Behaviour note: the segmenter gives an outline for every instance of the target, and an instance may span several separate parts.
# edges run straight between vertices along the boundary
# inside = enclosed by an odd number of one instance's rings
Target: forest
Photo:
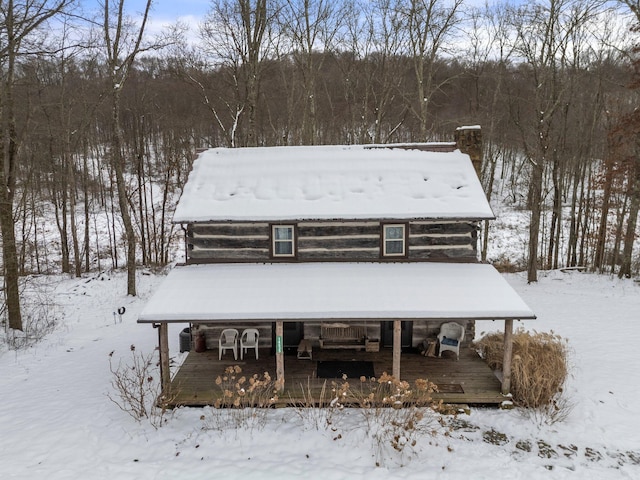
[[[171,223],[173,209],[198,149],[215,147],[451,141],[456,126],[481,125],[484,154],[482,181],[490,200],[499,193],[502,201],[531,215],[526,264],[513,263],[502,267],[527,271],[529,282],[536,282],[538,270],[573,267],[627,277],[640,273],[640,255],[635,245],[640,204],[640,138],[638,32],[640,9],[639,0],[531,0],[518,3],[499,2],[481,6],[458,0],[211,0],[209,12],[196,26],[178,22],[162,28],[152,28],[153,0],[147,0],[141,12],[129,8],[125,0],[99,1],[93,10],[74,0],[0,0],[0,225],[2,238],[3,302],[0,311],[11,329],[21,330],[20,279],[29,274],[68,273],[79,277],[86,272],[112,268],[128,268],[128,294],[135,295],[135,270],[141,266],[161,267],[171,262],[181,236],[180,227]],[[485,226],[481,248],[486,257],[487,231]]]

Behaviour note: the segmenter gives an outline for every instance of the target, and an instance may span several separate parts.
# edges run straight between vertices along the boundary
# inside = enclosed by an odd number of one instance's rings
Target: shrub
[[[522,407],[536,409],[554,409],[565,402],[558,402],[569,371],[568,362],[568,349],[567,342],[559,336],[552,333],[528,332],[521,329],[513,334],[513,349],[511,382],[513,398],[515,404]],[[493,369],[502,370],[503,366],[504,343],[503,334],[499,333],[492,333],[485,336],[475,344],[488,365]]]
[[[0,333],[0,344],[6,344],[8,348],[17,350],[27,348],[37,343],[57,328],[63,316],[60,305],[55,302],[54,282],[45,277],[29,276],[21,279],[20,288],[22,324],[22,331],[13,330],[9,329],[6,317],[6,303],[0,303],[0,322],[3,327]]]
[[[431,394],[437,389],[436,385],[425,379],[417,379],[413,385],[395,378],[385,372],[377,379],[368,380],[364,377],[352,388],[346,380],[337,388],[338,398],[352,398],[362,415],[375,452],[376,466],[381,466],[394,459],[404,466],[406,459],[418,453],[416,447],[420,439],[432,431],[433,416],[429,414],[441,406],[432,402]]]
[[[215,408],[242,408],[251,407],[266,408],[272,406],[278,399],[276,382],[272,380],[268,372],[265,372],[262,377],[256,374],[248,378],[242,374],[241,366],[235,365],[226,368],[224,374],[219,376],[215,379],[215,383],[222,392],[222,396],[215,401]]]
[[[522,260],[523,259],[514,261],[510,258],[502,254],[499,257],[491,261],[491,263],[499,272],[504,273],[511,273],[520,272],[526,270],[526,266]]]
[[[255,374],[251,377],[243,376],[241,366],[235,365],[226,368],[224,373],[215,379],[215,385],[220,391],[220,395],[209,410],[210,415],[201,417],[204,423],[202,427],[206,430],[221,430],[244,428],[251,430],[264,428],[268,419],[268,411],[278,400],[279,384],[272,379],[267,371],[262,375]]]
[[[340,413],[349,407],[355,407],[363,420],[359,425],[371,441],[375,454],[375,462],[378,467],[392,460],[398,460],[402,466],[406,460],[417,454],[416,446],[422,437],[431,433],[434,416],[429,414],[440,407],[440,403],[434,404],[430,395],[437,389],[434,384],[425,379],[417,379],[413,385],[385,373],[378,378],[369,378],[349,379],[345,376],[341,381],[326,382],[318,397],[313,396],[309,387],[305,398],[325,407],[304,407],[300,409],[301,417],[309,421],[318,429],[323,421],[333,432],[338,430],[343,419]]]
[[[135,345],[130,346],[131,358],[129,363],[124,363],[120,360],[115,367],[113,363],[113,350],[109,355],[109,367],[112,374],[112,386],[115,393],[107,393],[108,398],[122,410],[139,422],[147,418],[155,429],[163,425],[167,411],[167,405],[174,399],[178,392],[161,392],[160,382],[157,380],[158,362],[154,360],[154,353],[146,354],[136,352]]]

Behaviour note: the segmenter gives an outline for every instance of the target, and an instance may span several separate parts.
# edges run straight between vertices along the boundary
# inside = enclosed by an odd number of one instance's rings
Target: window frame
[[[297,231],[296,224],[291,223],[281,224],[271,224],[270,229],[271,232],[270,251],[272,258],[297,258]],[[280,228],[286,228],[291,230],[291,239],[276,239],[276,230]],[[276,253],[276,243],[287,243],[291,244],[291,253]]]
[[[407,258],[408,254],[408,241],[407,243],[408,225],[405,223],[397,223],[384,223],[381,225],[382,229],[381,236],[381,256],[384,258]],[[402,236],[399,238],[387,238],[387,228],[397,228],[399,227],[402,229]],[[387,242],[400,242],[402,247],[402,252],[387,252]]]

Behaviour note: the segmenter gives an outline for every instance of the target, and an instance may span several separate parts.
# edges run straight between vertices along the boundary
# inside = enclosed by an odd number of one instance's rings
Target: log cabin
[[[457,128],[452,142],[381,145],[215,148],[202,151],[195,161],[172,220],[184,229],[185,262],[175,267],[142,312],[138,321],[159,327],[163,387],[169,386],[167,323],[188,322],[190,334],[199,338],[208,349],[216,350],[223,328],[258,328],[261,348],[268,348],[275,359],[278,382],[285,385],[284,353],[297,350],[299,358],[312,358],[313,349],[345,349],[370,352],[392,351],[394,376],[401,379],[400,362],[402,352],[414,351],[437,336],[443,323],[454,321],[465,327],[465,345],[473,339],[477,320],[505,320],[505,336],[509,338],[513,320],[536,317],[493,267],[479,262],[477,243],[481,222],[495,218],[479,180],[482,163],[481,128],[476,126]],[[502,385],[503,394],[510,390],[508,370]]]

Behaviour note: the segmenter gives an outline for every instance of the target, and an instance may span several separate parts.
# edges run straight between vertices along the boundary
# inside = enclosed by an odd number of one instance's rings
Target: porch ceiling
[[[484,264],[410,263],[284,263],[280,264],[218,264],[177,266],[171,271],[139,315],[138,323],[189,322],[295,321],[379,319],[383,320],[456,319],[534,319],[535,315],[514,290],[492,266]]]

